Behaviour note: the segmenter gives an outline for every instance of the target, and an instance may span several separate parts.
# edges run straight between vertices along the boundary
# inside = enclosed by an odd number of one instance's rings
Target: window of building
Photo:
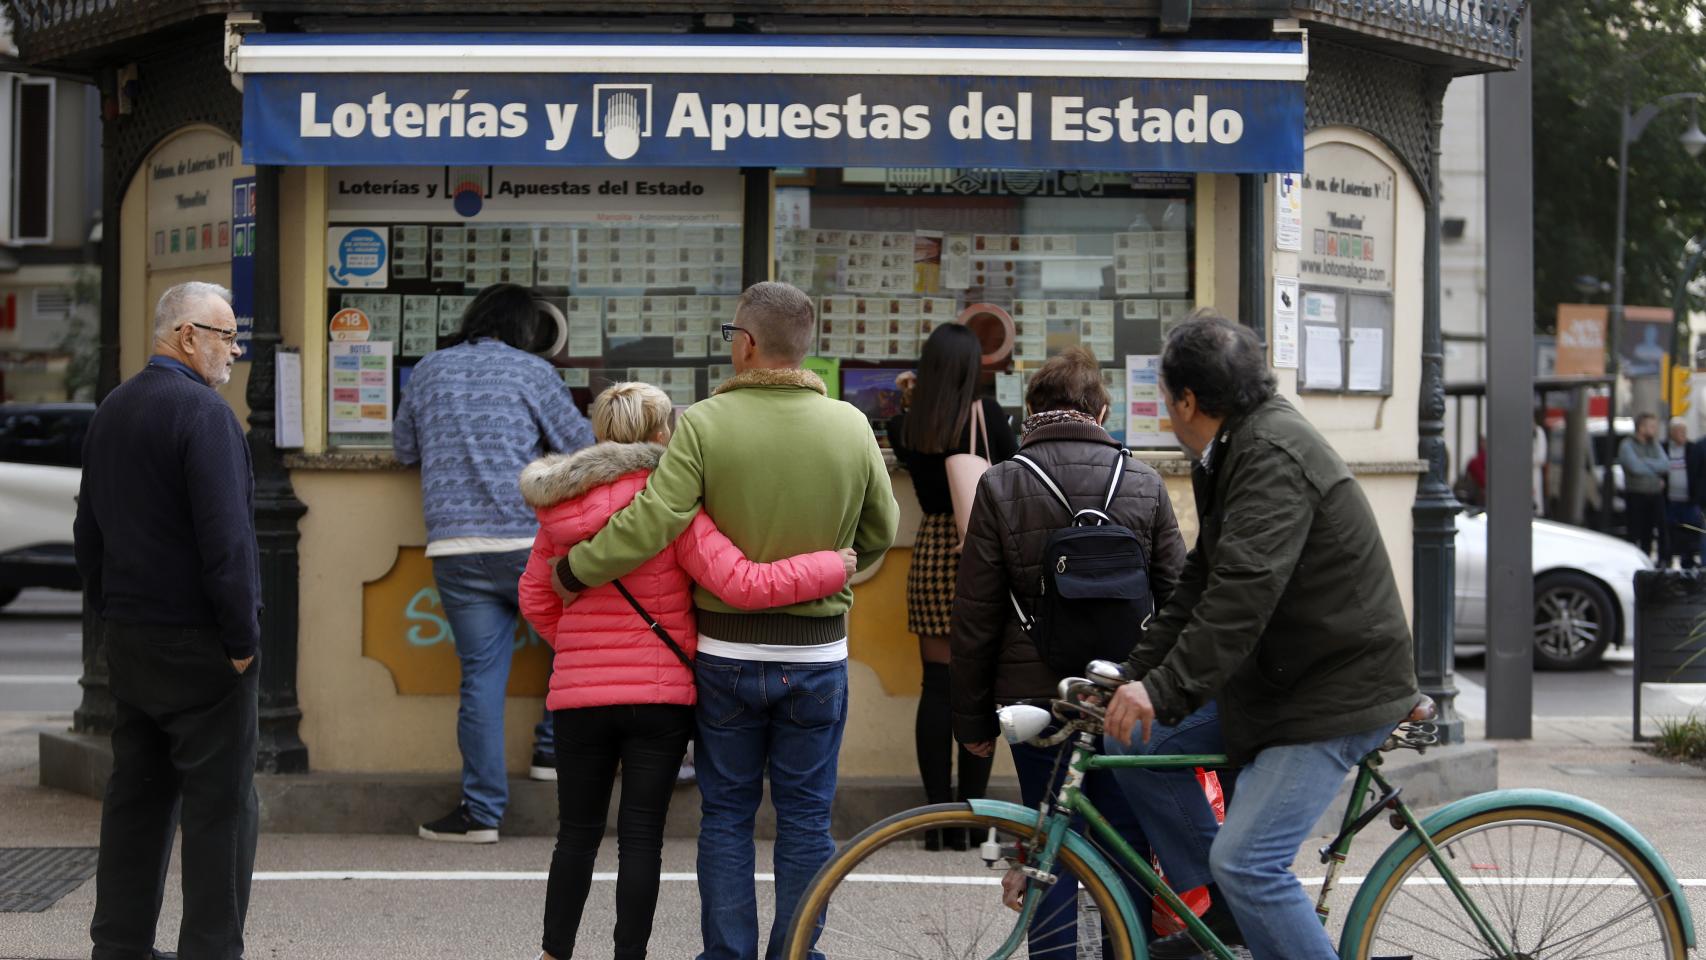
[[[15,81],[13,111],[13,165],[11,234],[16,243],[43,243],[52,241],[54,144],[55,128],[54,110],[56,81],[50,78],[28,78]]]

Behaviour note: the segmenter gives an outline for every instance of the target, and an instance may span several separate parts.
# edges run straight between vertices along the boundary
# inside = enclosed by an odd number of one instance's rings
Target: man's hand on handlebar
[[[1104,727],[1105,731],[1127,745],[1133,744],[1132,735],[1141,724],[1142,742],[1147,743],[1150,738],[1151,727],[1156,714],[1146,689],[1141,681],[1126,682],[1114,692],[1111,703],[1106,712]]]

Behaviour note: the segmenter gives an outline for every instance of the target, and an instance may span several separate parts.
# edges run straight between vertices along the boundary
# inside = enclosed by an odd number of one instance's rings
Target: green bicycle
[[[1146,960],[1147,903],[1134,903],[1120,870],[1183,919],[1194,938],[1217,960],[1239,957],[1212,934],[1082,794],[1088,772],[1126,767],[1181,768],[1225,766],[1224,756],[1100,756],[1105,697],[1124,680],[1118,665],[1092,662],[1089,677],[1065,679],[1049,709],[1021,704],[1002,710],[1003,734],[1010,740],[1048,747],[1072,740],[1066,777],[1054,800],[1035,809],[991,799],[926,806],[899,813],[859,833],[823,867],[801,899],[784,953],[788,960],[888,958],[979,960],[1029,957],[1028,938],[1077,927],[1078,956]],[[1622,819],[1587,800],[1547,790],[1500,790],[1466,798],[1419,820],[1381,771],[1383,751],[1422,750],[1436,742],[1432,724],[1408,721],[1359,764],[1339,835],[1319,851],[1326,868],[1316,910],[1327,923],[1329,901],[1356,836],[1385,814],[1400,836],[1374,861],[1345,915],[1338,948],[1341,960],[1589,960],[1595,958],[1684,960],[1696,937],[1682,889],[1658,851]],[[949,827],[968,828],[975,843],[958,861],[922,851],[925,832]],[[1078,884],[1077,909],[1064,916],[1038,916],[1045,887],[1070,880]],[[1070,828],[1075,814],[1088,825],[1088,836]]]

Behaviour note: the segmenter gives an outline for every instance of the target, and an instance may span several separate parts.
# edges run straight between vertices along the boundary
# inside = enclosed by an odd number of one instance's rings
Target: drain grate
[[[99,848],[0,848],[0,912],[44,912],[60,899],[78,888],[96,872]]]

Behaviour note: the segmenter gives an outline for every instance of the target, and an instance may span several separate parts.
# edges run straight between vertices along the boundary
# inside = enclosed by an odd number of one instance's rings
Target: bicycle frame
[[[1084,778],[1090,771],[1140,768],[1158,770],[1227,767],[1225,755],[1100,755],[1096,750],[1098,737],[1082,731],[1075,738],[1066,776],[1052,802],[1038,807],[1037,835],[1044,839],[1041,852],[1033,850],[1025,865],[1029,882],[1018,922],[994,960],[1008,958],[1022,944],[1048,885],[1037,878],[1051,875],[1074,816],[1082,816],[1088,828],[1086,832],[1136,878],[1141,888],[1167,905],[1216,960],[1236,960],[1234,955],[1162,879],[1083,793]],[[1447,861],[1395,789],[1378,770],[1380,759],[1378,754],[1362,759],[1338,836],[1320,852],[1329,869],[1316,908],[1323,925],[1330,914],[1326,903],[1355,836],[1378,816],[1381,809],[1391,809],[1405,831],[1413,834],[1496,956],[1509,957],[1512,951],[1465,890]],[[1373,787],[1381,791],[1374,806],[1365,806]],[[1127,927],[1141,923],[1137,917],[1128,917]],[[1131,931],[1141,936],[1141,924]]]

